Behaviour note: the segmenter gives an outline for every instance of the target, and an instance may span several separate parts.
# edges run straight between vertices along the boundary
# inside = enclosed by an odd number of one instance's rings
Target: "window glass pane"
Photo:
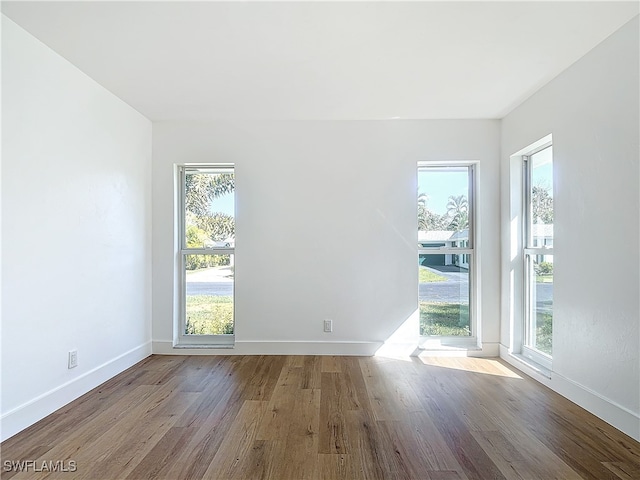
[[[418,169],[418,219],[419,241],[423,247],[462,246],[463,242],[468,240],[469,219],[471,214],[469,200],[469,167],[427,167]]]
[[[525,237],[528,248],[541,249],[537,252],[525,251],[526,280],[525,284],[526,300],[525,332],[524,345],[543,355],[535,361],[544,361],[543,356],[552,356],[553,292],[553,246],[554,240],[553,183],[553,150],[550,146],[528,157],[527,163],[527,183],[526,201],[527,231]]]
[[[464,262],[470,259],[471,255],[437,254],[419,254],[419,299],[420,321],[420,335],[425,336],[471,336],[469,309],[470,289],[469,284],[469,264]]]
[[[185,255],[185,280],[186,294],[185,298],[186,316],[184,335],[217,335],[234,333],[234,305],[233,301],[234,279],[234,255]]]
[[[551,247],[553,243],[553,155],[552,147],[548,147],[530,157],[531,166],[530,181],[530,219],[531,237],[529,246],[538,247],[547,246]]]
[[[234,176],[231,169],[224,173],[206,173],[191,171],[185,171],[185,219],[185,248],[226,248],[234,246],[235,236],[235,226],[234,213],[235,207],[234,186]]]
[[[528,332],[529,338],[528,346],[552,356],[552,335],[553,313],[553,255],[527,255],[527,261],[528,265],[527,272],[529,279],[530,290],[529,293],[529,318],[531,319]]]

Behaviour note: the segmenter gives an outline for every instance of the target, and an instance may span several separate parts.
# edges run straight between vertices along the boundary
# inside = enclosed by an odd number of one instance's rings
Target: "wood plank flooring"
[[[151,356],[2,444],[2,479],[203,479],[342,480],[409,479],[413,480],[494,479],[568,480],[573,479],[640,479],[640,444],[582,409],[496,359],[443,358],[323,357],[311,356]],[[28,471],[5,470],[6,462],[33,461]],[[72,460],[76,471],[60,471],[61,466],[68,470]]]

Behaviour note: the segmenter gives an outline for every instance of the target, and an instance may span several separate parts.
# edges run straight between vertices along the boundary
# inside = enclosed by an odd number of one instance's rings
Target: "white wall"
[[[639,206],[639,31],[636,17],[507,116],[502,123],[502,236],[503,240],[502,299],[502,354],[507,360],[515,361],[508,353],[512,348],[511,332],[515,322],[521,322],[521,310],[513,304],[513,274],[521,261],[520,257],[511,258],[512,226],[515,216],[510,204],[510,175],[516,182],[520,172],[510,172],[510,155],[548,134],[553,134],[554,154],[555,197],[553,370],[550,380],[542,375],[535,375],[543,382],[635,438],[640,440],[640,359]]]
[[[313,353],[372,354],[416,311],[417,302],[416,163],[421,160],[479,160],[480,183],[482,288],[482,346],[498,351],[499,275],[498,215],[499,209],[499,121],[385,121],[313,122],[250,122],[154,123],[153,158],[153,326],[154,352],[173,353],[174,271],[173,178],[175,163],[206,162],[234,162],[236,166],[236,350],[223,353]],[[333,318],[335,330],[330,335],[322,332],[322,319]]]
[[[5,439],[150,354],[151,210],[151,123],[4,16],[2,20],[2,278],[2,438]],[[79,367],[67,370],[67,352],[78,349]]]

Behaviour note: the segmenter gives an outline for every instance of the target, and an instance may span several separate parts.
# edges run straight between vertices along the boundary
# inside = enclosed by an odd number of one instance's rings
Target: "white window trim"
[[[185,176],[187,172],[218,173],[235,173],[234,164],[184,164],[176,165],[175,173],[176,183],[176,205],[174,218],[176,227],[175,254],[174,276],[177,308],[174,308],[174,325],[173,348],[233,348],[235,344],[235,334],[213,335],[188,335],[184,333],[186,328],[186,281],[184,260],[186,255],[196,254],[217,255],[235,255],[235,243],[233,247],[186,248],[185,211]],[[235,280],[236,276],[234,273],[234,317],[233,321],[235,330]]]
[[[522,325],[520,340],[520,354],[524,359],[542,367],[546,370],[552,371],[552,356],[527,345],[531,331],[530,325],[532,310],[531,300],[530,269],[527,259],[538,255],[553,255],[553,246],[534,247],[530,221],[531,213],[531,201],[529,197],[531,190],[531,170],[530,157],[552,146],[552,136],[548,135],[526,149],[520,154],[522,165],[523,178],[522,183],[522,254],[522,268],[523,278],[521,290],[523,300]]]

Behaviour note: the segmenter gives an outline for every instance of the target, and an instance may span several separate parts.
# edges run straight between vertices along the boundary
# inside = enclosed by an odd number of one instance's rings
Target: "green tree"
[[[208,237],[207,232],[195,225],[189,225],[186,229],[186,242],[188,248],[203,248],[206,241],[208,241]]]
[[[547,262],[542,262],[538,263],[534,263],[534,270],[537,276],[538,275],[552,275],[553,273],[553,263]]]
[[[219,212],[209,215],[196,217],[196,223],[199,228],[205,231],[209,238],[214,241],[222,241],[235,235],[235,224],[234,219],[232,216]]]
[[[436,214],[427,208],[428,195],[424,193],[418,194],[418,227],[420,231],[446,230],[447,225],[446,217]]]
[[[449,228],[458,231],[462,230],[468,227],[469,221],[469,206],[467,197],[463,194],[458,196],[450,196],[447,205],[447,212],[451,219],[449,224]]]
[[[229,263],[229,255],[204,255],[194,254],[194,255],[185,255],[185,266],[186,270],[192,270],[230,264]],[[204,248],[210,239],[210,235],[204,230],[193,224],[186,227],[186,237],[187,247],[192,248]]]
[[[535,185],[532,189],[532,207],[533,223],[540,224],[553,224],[553,198],[550,194],[549,189],[541,185]]]
[[[187,174],[185,177],[185,206],[187,211],[192,213],[199,217],[203,217],[210,214],[211,201],[225,194],[233,192],[235,187],[234,174]]]
[[[187,174],[185,178],[185,231],[187,247],[196,248],[205,248],[211,245],[211,241],[221,241],[234,236],[235,232],[234,217],[220,212],[211,213],[212,201],[221,196],[233,192],[235,187],[233,174]],[[194,255],[185,255],[185,269],[191,270],[229,264],[229,255]]]

